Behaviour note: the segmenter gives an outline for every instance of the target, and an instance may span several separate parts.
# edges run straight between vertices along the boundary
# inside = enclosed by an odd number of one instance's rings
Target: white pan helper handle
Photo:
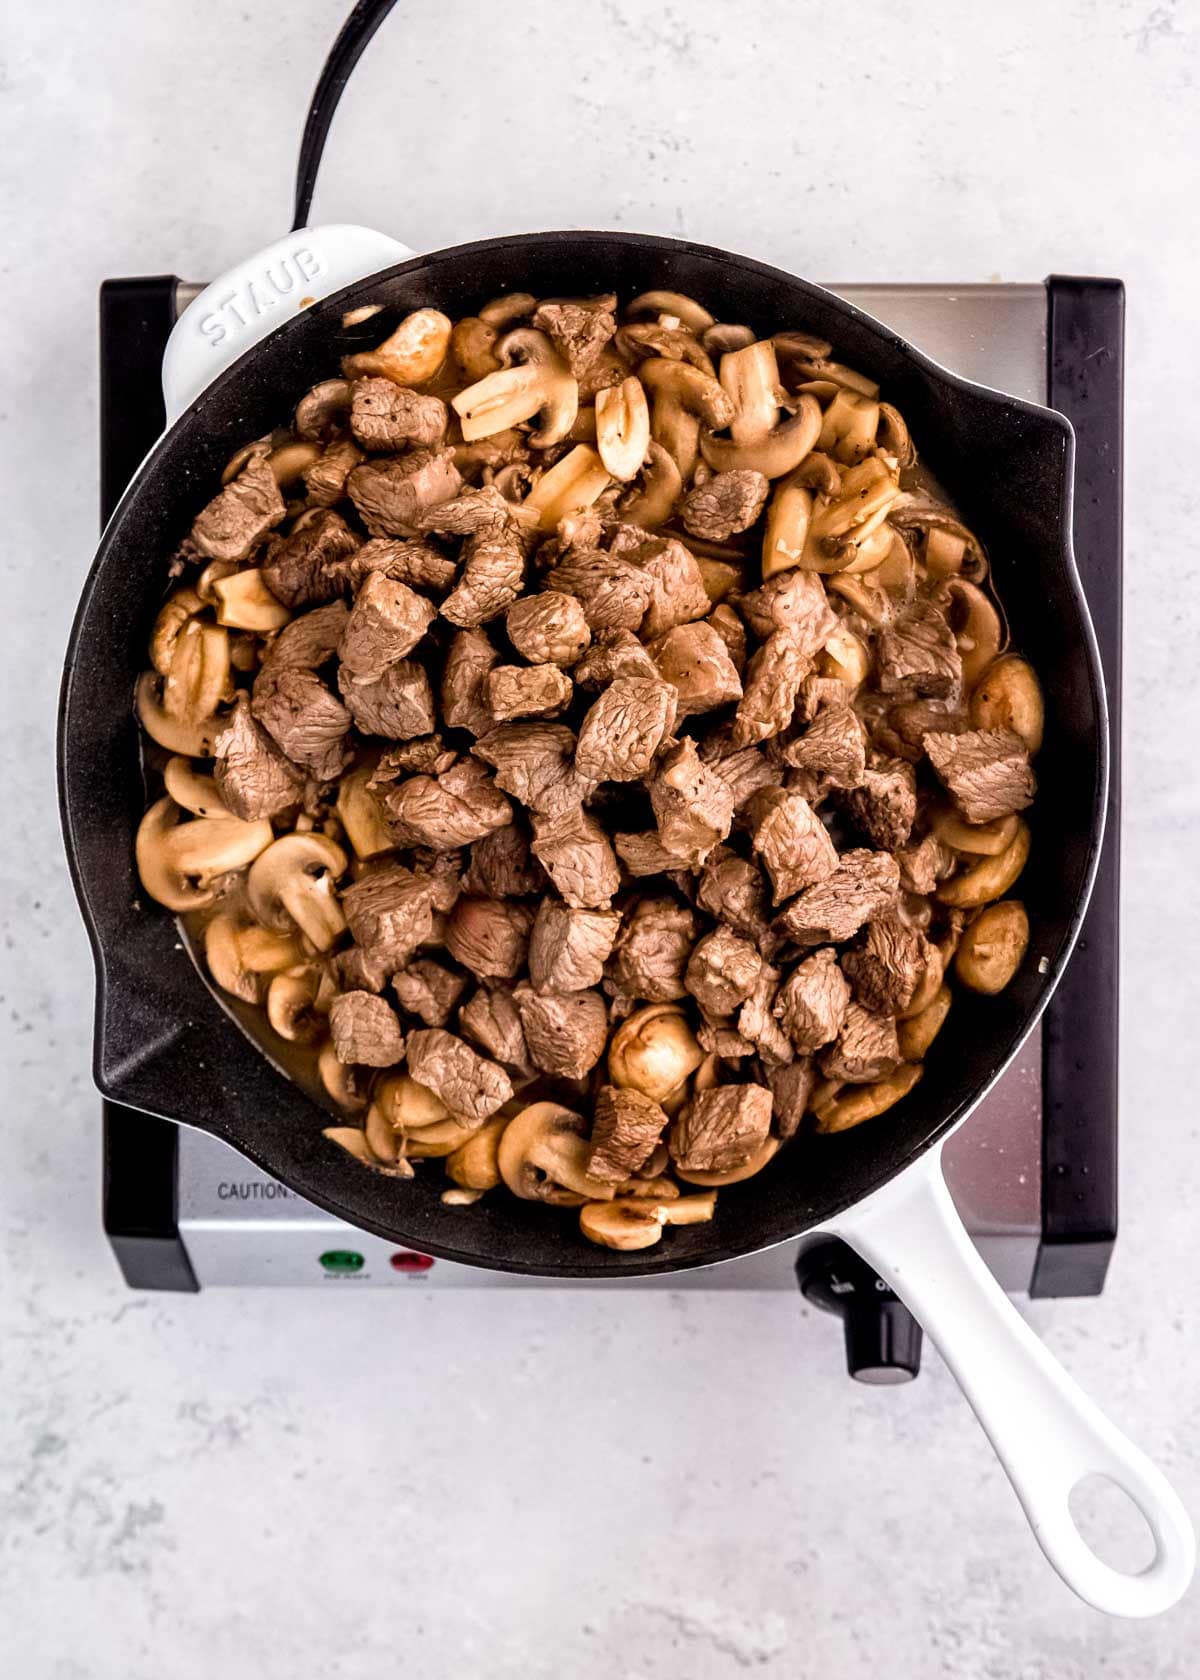
[[[895,1290],[937,1345],[1005,1468],[1044,1554],[1068,1586],[1095,1609],[1125,1617],[1146,1617],[1169,1609],[1185,1592],[1195,1568],[1195,1537],[1185,1508],[1159,1469],[1112,1425],[1052,1357],[997,1284],[964,1229],[944,1182],[939,1147],[836,1221],[833,1228]],[[1153,1531],[1155,1559],[1139,1574],[1124,1574],[1103,1562],[1085,1542],[1070,1513],[1067,1499],[1079,1481],[1092,1473],[1111,1479],[1132,1499]]]
[[[162,376],[168,426],[172,425],[201,392],[242,354],[307,305],[365,277],[406,260],[415,254],[409,247],[372,229],[344,223],[296,230],[225,272],[196,297],[175,323],[164,353]]]

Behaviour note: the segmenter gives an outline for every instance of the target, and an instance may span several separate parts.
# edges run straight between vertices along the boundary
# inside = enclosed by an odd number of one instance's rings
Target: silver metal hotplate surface
[[[200,1285],[374,1286],[452,1288],[607,1287],[521,1278],[406,1254],[310,1205],[208,1135],[183,1128],[179,1148],[179,1226]],[[1027,1289],[1039,1238],[1041,1199],[1041,1030],[1034,1033],[987,1101],[950,1140],[945,1153],[946,1174],[955,1200],[987,1263],[1007,1290]],[[969,378],[1028,400],[1045,401],[1047,296],[1042,284],[965,286],[833,286],[834,290],[887,323],[942,364]],[[703,1271],[625,1282],[622,1289],[794,1289],[795,1243]]]

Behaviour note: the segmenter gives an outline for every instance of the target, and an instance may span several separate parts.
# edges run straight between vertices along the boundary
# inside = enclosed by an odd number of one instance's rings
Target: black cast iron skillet
[[[992,1281],[958,1223],[937,1166],[941,1142],[986,1094],[1039,1017],[1066,963],[1085,907],[1102,837],[1107,751],[1104,698],[1097,654],[1071,551],[1072,430],[1061,416],[957,379],[883,326],[821,288],[750,259],[674,239],[569,231],[489,240],[403,261],[331,293],[352,229],[302,230],[227,276],[192,307],[188,362],[206,341],[219,360],[258,334],[233,327],[222,300],[259,274],[259,299],[292,260],[320,301],[296,313],[273,304],[287,323],[252,345],[192,400],[143,464],[105,532],[72,629],[62,693],[59,785],[67,850],[98,968],[95,1082],[112,1100],[212,1132],[303,1196],[353,1224],[406,1246],[468,1264],[551,1277],[613,1280],[715,1264],[823,1226],[850,1240],[923,1321],[954,1370],[1003,1459],[1046,1555],[1074,1589],[1100,1609],[1148,1615],[1177,1599],[1190,1577],[1194,1548],[1186,1515],[1158,1472],[1100,1416],[1033,1338]],[[372,1174],[320,1135],[330,1116],[266,1060],[194,968],[172,917],[142,898],[133,863],[134,831],[148,800],[131,700],[172,553],[238,445],[271,429],[349,348],[342,313],[362,302],[385,306],[364,331],[373,344],[408,310],[431,304],[458,318],[505,289],[560,296],[614,290],[627,297],[654,287],[683,291],[763,334],[796,327],[830,339],[837,357],[873,376],[905,415],[926,461],[987,547],[1015,644],[1032,662],[1045,689],[1046,717],[1030,862],[1019,886],[1032,926],[1029,954],[1013,984],[995,1000],[962,993],[913,1093],[884,1117],[832,1138],[798,1137],[754,1180],[722,1191],[713,1223],[676,1229],[652,1250],[620,1254],[584,1244],[571,1216],[497,1195],[467,1209],[444,1207],[434,1174],[404,1184]],[[1083,1474],[1098,1471],[1119,1482],[1143,1510],[1156,1538],[1156,1561],[1135,1578],[1110,1570],[1084,1544],[1067,1511],[1067,1494]],[[351,274],[380,267],[358,255]]]

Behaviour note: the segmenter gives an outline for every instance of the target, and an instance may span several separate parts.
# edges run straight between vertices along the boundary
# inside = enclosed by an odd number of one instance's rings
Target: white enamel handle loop
[[[962,1225],[943,1180],[939,1150],[933,1152],[842,1217],[833,1229],[885,1279],[925,1328],[952,1371],[1005,1468],[1044,1554],[1069,1587],[1096,1609],[1125,1617],[1146,1617],[1169,1609],[1186,1591],[1195,1565],[1195,1537],[1185,1508],[1158,1468],[1109,1422],[1048,1352],[992,1277]],[[1080,1534],[1067,1505],[1072,1489],[1089,1473],[1107,1477],[1125,1491],[1144,1516],[1154,1537],[1155,1559],[1139,1574],[1124,1574],[1100,1560]]]
[[[346,223],[296,230],[225,272],[194,299],[175,324],[165,349],[162,374],[167,422],[170,426],[213,380],[251,347],[309,303],[416,254],[407,246],[374,230]]]

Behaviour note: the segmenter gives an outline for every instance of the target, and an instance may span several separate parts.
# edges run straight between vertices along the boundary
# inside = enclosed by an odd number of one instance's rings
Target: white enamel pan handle
[[[414,255],[413,249],[375,230],[347,224],[333,224],[315,228],[302,228],[282,238],[219,276],[194,299],[175,324],[165,349],[162,374],[167,422],[169,427],[214,379],[250,348],[308,304]]]
[[[978,1254],[956,1212],[942,1174],[939,1149],[934,1149],[900,1176],[839,1218],[833,1231],[859,1253],[895,1291],[925,1328],[953,1373],[1006,1470],[1044,1554],[1068,1586],[1094,1608],[1114,1615],[1143,1618],[1166,1610],[1181,1597],[1193,1577],[1195,1536],[1184,1506],[1157,1467],[1115,1428],[1059,1365],[1020,1316]],[[1140,1574],[1124,1574],[1102,1561],[1085,1542],[1070,1513],[1067,1500],[1079,1480],[1091,1474],[1103,1475],[1123,1489],[1143,1514],[1154,1536],[1155,1558]]]

